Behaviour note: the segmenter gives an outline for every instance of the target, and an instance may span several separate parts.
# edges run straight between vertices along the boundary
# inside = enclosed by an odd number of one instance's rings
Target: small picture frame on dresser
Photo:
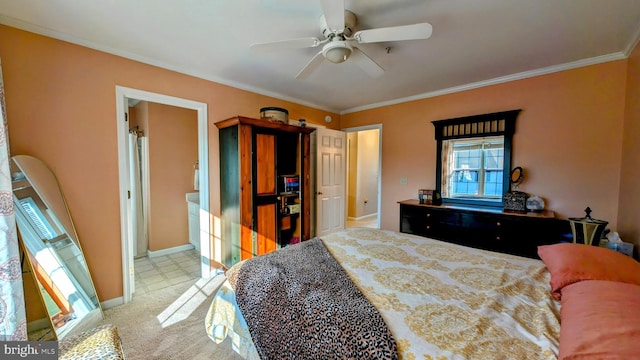
[[[418,192],[418,199],[420,204],[425,204],[440,205],[442,202],[442,198],[440,192],[436,190],[426,189],[419,189]]]

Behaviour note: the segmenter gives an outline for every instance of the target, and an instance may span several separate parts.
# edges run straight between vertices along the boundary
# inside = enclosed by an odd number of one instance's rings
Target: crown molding
[[[351,108],[340,112],[341,115],[392,105],[418,100],[470,90],[493,85],[534,77],[567,70],[588,66],[596,64],[624,59],[628,56],[621,52],[605,55],[563,64],[518,73],[458,86],[448,88],[425,93],[397,99]]]
[[[338,114],[340,110],[331,108],[318,104],[304,100],[244,84],[227,79],[213,76],[161,61],[96,43],[88,40],[50,29],[4,15],[0,14],[0,23],[12,27],[77,45],[114,55],[153,66],[217,83],[238,89],[310,107]]]
[[[630,56],[632,51],[636,48],[640,42],[640,24],[639,24],[626,49],[624,53],[626,57]]]
[[[342,115],[392,105],[475,89],[479,88],[538,76],[627,58],[640,41],[640,25],[623,53],[619,52],[533,70],[448,88],[401,98],[350,108],[342,111],[290,96],[226,79],[213,76],[163,62],[136,54],[116,49],[64,33],[32,24],[15,18],[0,14],[0,23],[12,27],[96,50],[172,71],[258,94]]]

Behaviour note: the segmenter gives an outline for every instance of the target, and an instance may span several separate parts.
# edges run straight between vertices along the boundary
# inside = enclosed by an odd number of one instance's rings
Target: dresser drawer
[[[485,249],[493,250],[497,247],[501,247],[505,240],[501,230],[503,223],[494,217],[471,213],[461,213],[459,216],[461,221],[456,225],[461,228],[459,236],[467,238],[462,241],[468,245]]]
[[[431,237],[438,235],[443,227],[443,220],[440,213],[431,209],[412,207],[401,207],[401,211],[403,214],[401,217],[400,231],[402,232],[424,236]]]

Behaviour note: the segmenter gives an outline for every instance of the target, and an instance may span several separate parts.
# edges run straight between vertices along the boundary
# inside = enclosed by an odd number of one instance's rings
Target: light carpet
[[[135,294],[132,302],[105,311],[105,323],[111,323],[117,327],[128,360],[169,359],[173,360],[186,359],[209,359],[234,360],[242,358],[232,350],[230,342],[226,340],[221,344],[214,343],[206,334],[204,320],[209,306],[215,292],[225,279],[222,274],[210,279],[185,282],[139,295]]]

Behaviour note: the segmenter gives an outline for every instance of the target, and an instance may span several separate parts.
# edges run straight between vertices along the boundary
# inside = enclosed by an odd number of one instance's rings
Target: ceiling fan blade
[[[350,58],[357,65],[370,76],[376,78],[381,77],[384,73],[384,69],[381,67],[373,60],[363,52],[359,49],[354,47],[353,52]]]
[[[345,26],[345,9],[344,0],[322,0],[322,7],[327,25],[330,30],[335,30],[342,31]]]
[[[316,69],[317,69],[324,60],[324,57],[322,51],[319,51],[305,66],[296,76],[297,79],[304,79]]]
[[[432,26],[428,23],[420,23],[409,25],[372,29],[359,31],[352,37],[359,43],[369,43],[391,41],[413,40],[420,39],[426,39],[430,37],[432,33]]]
[[[273,51],[289,49],[293,49],[314,47],[318,46],[324,42],[314,37],[310,37],[308,38],[302,38],[286,40],[263,43],[259,43],[250,45],[250,49],[257,51]]]

